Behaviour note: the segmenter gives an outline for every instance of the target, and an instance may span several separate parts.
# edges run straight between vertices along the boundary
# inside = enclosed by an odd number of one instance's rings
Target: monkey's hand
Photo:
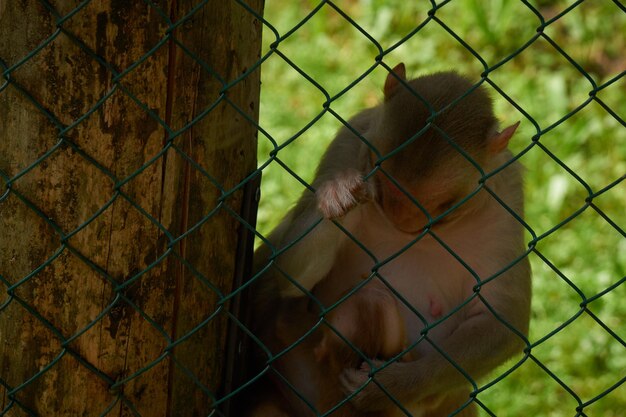
[[[372,374],[370,367],[366,363],[358,369],[345,369],[340,376],[341,385],[346,396],[356,393],[350,400],[353,405],[360,411],[381,411],[394,407],[394,400],[400,403],[405,399],[401,394],[403,388],[399,386],[398,381],[394,376],[403,371],[400,368],[407,364],[401,363],[393,363],[384,368]],[[386,362],[376,361],[372,361],[376,370]]]
[[[316,193],[317,205],[325,219],[332,219],[342,217],[358,204],[364,201],[371,199],[371,192],[368,184],[364,181],[360,172],[356,170],[346,170],[333,178],[322,183],[317,188]]]

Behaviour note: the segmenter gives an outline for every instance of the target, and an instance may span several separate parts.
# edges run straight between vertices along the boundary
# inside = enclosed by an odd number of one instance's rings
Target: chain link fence
[[[206,403],[210,415],[233,415],[231,403],[247,403],[250,385],[268,375],[279,379],[272,356],[258,374],[244,378],[239,340],[246,333],[252,346],[260,342],[241,319],[249,303],[245,280],[253,281],[248,256],[253,232],[261,243],[300,193],[309,189],[318,157],[336,132],[356,111],[381,101],[380,89],[390,66],[406,61],[410,76],[454,68],[489,89],[504,125],[523,120],[512,144],[516,159],[526,166],[526,253],[533,266],[534,294],[531,328],[524,354],[475,386],[472,399],[484,415],[620,416],[626,406],[625,280],[626,110],[623,95],[626,78],[626,8],[621,2],[478,1],[406,2],[393,0],[331,1],[268,1],[263,16],[257,3],[241,0],[180,2],[175,20],[170,2],[144,0],[123,6],[107,20],[97,12],[101,4],[90,0],[75,3],[38,0],[25,7],[21,20],[14,17],[15,3],[0,3],[0,21],[7,29],[0,40],[0,179],[0,345],[0,416],[52,415],[37,407],[59,404],[44,397],[57,385],[78,404],[89,402],[84,415],[166,416],[167,412],[152,398],[168,398],[169,415],[177,415],[176,390],[189,392],[201,411]],[[211,16],[218,22],[227,8],[247,16],[228,30],[264,30],[263,55],[235,73],[221,74],[216,65],[242,60],[218,35],[212,48],[183,35],[195,21]],[[202,80],[183,92],[194,95],[194,88],[212,93],[197,109],[169,98],[167,70],[178,65],[191,68],[180,79]],[[227,140],[238,133],[225,127],[225,117],[259,133],[258,169],[244,165],[231,179],[232,161],[256,144]],[[237,89],[254,82],[260,68],[263,72],[260,121]],[[141,47],[117,57],[105,45],[120,39],[123,29],[142,32]],[[190,132],[214,125],[226,143],[199,151]],[[34,84],[36,72],[61,74],[44,95]],[[217,241],[232,252],[194,253],[203,241]],[[264,177],[258,227],[254,227],[256,189],[260,171]],[[64,65],[91,75],[72,80],[55,64],[61,55]],[[91,140],[126,137],[128,142],[111,140],[110,154]],[[150,248],[140,248],[130,239],[154,235]],[[143,120],[138,129],[126,130],[123,120]],[[166,176],[169,163],[181,168],[180,176]],[[96,295],[86,300],[72,295],[86,289]],[[184,218],[190,207],[200,207],[198,217]],[[32,126],[16,124],[28,115],[35,117]],[[182,194],[166,197],[161,191],[180,188]],[[211,350],[202,345],[206,339],[219,346]],[[234,270],[220,258],[236,259]],[[218,338],[231,328],[229,343]],[[71,415],[74,405],[58,412]],[[228,238],[224,230],[241,230]],[[193,200],[208,189],[209,197]],[[24,355],[8,354],[18,348]],[[189,319],[176,319],[177,311]],[[112,233],[131,229],[133,234]]]

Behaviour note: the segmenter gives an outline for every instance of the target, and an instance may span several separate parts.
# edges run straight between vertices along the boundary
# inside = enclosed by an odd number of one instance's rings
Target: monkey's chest
[[[416,341],[425,327],[436,325],[429,332],[429,336],[436,339],[451,333],[462,319],[463,311],[455,311],[456,307],[463,303],[471,294],[473,278],[466,268],[443,247],[429,237],[413,244],[410,238],[382,229],[374,230],[370,228],[354,229],[354,236],[360,244],[350,241],[339,253],[330,274],[315,290],[315,294],[325,305],[330,305],[367,279],[382,280],[388,284],[390,292],[395,296],[404,320],[409,340]]]

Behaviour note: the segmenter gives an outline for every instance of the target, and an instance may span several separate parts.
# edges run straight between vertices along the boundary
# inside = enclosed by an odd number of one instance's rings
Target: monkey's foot
[[[369,197],[368,187],[359,172],[355,170],[349,170],[340,174],[333,179],[322,183],[317,189],[316,194],[318,208],[326,219],[332,219],[344,216],[346,214],[359,203],[368,199]]]
[[[370,377],[371,369],[369,365],[365,362],[357,369],[345,369],[340,376],[340,381],[344,392],[347,396],[356,393],[350,400],[353,405],[359,410],[364,411],[381,411],[393,407],[393,402],[390,398],[393,381],[386,381],[385,374],[387,374],[384,369]],[[376,369],[385,363],[381,361],[372,361]],[[379,385],[383,386],[389,394],[382,390]],[[394,363],[386,368],[394,366]]]

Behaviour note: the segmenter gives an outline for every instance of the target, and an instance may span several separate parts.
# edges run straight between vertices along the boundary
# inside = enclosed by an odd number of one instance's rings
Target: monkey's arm
[[[288,282],[295,281],[306,290],[310,290],[329,273],[335,262],[337,254],[347,237],[331,220],[323,218],[319,211],[314,206],[297,215],[287,229],[280,245],[277,249],[282,252],[276,258],[277,279],[281,281],[278,285],[280,297],[291,297],[304,295],[303,291],[295,285]],[[341,222],[347,221],[354,213],[348,213]]]
[[[358,136],[350,129],[343,127],[331,144],[323,157],[312,185],[316,193],[305,192],[294,208],[272,234],[269,239],[279,254],[276,259],[280,283],[278,287],[281,296],[302,296],[302,291],[296,285],[288,284],[290,278],[309,291],[329,273],[335,262],[337,253],[348,238],[341,228],[334,224],[333,219],[345,227],[358,220],[360,214],[353,210],[359,203],[373,198],[375,191],[373,185],[364,181],[363,177],[370,168],[368,148]],[[377,115],[377,108],[364,110],[348,122],[352,128],[365,136],[371,131]]]
[[[433,340],[437,347],[430,347],[413,362],[394,363],[375,373],[374,379],[386,389],[388,393],[401,403],[423,399],[429,396],[452,391],[482,377],[516,353],[524,346],[523,339],[499,320],[482,301],[476,300],[467,313],[464,321],[448,336],[440,340]],[[521,334],[527,334],[530,299],[530,284],[528,261],[524,260],[499,280],[492,281],[481,290],[481,294],[494,311]],[[362,410],[378,410],[391,407],[389,397],[372,381],[352,399],[353,405]],[[355,392],[366,383],[369,377],[367,369],[347,369],[342,375],[342,383],[347,394]],[[461,372],[442,354],[438,350],[442,351],[472,379],[469,379]]]

